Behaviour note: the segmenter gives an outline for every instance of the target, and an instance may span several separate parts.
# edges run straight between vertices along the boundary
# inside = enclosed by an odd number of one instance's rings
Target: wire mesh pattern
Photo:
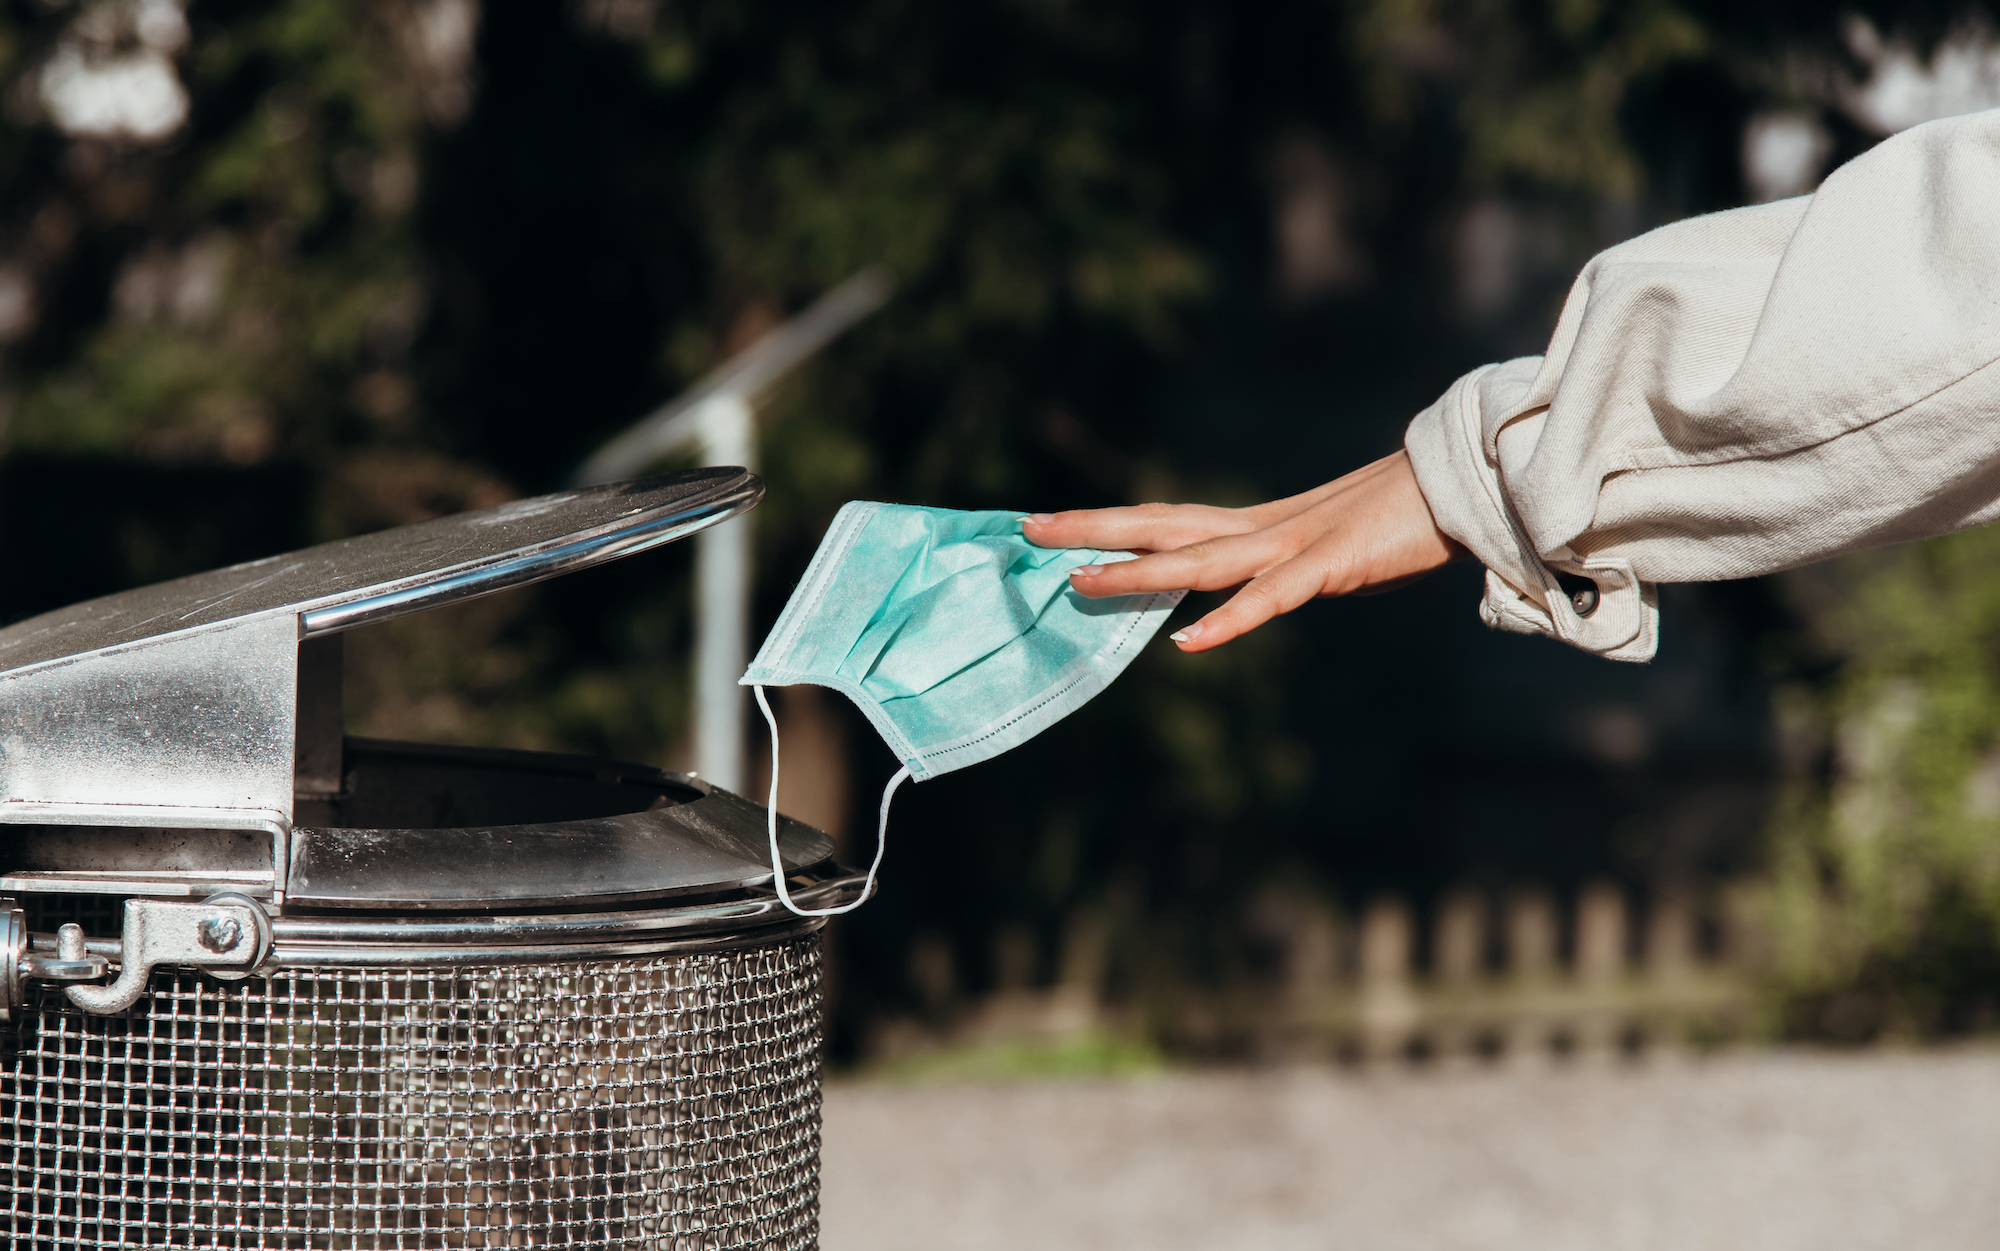
[[[495,968],[296,970],[233,984],[160,969],[142,1001],[124,1016],[96,1017],[71,1007],[55,987],[41,986],[0,1067],[0,1240],[11,1249],[141,1247],[376,1249],[537,1247],[658,1249],[809,1248],[816,1246],[822,966],[817,934],[758,947],[620,961]]]

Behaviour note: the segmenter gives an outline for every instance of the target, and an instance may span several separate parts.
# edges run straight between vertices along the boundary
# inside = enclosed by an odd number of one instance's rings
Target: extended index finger
[[[1036,514],[1023,520],[1023,534],[1032,542],[1042,547],[1091,548],[1107,551],[1168,551],[1218,536],[1241,534],[1255,528],[1255,522],[1238,510],[1191,504],[1146,504],[1133,506]]]
[[[1300,494],[1242,508],[1226,508],[1206,505],[1153,503],[1131,506],[1033,515],[1023,518],[1023,535],[1038,546],[1161,552],[1212,539],[1247,533],[1291,519],[1382,472],[1397,457],[1393,456]]]
[[[1080,567],[1071,571],[1071,585],[1086,597],[1097,598],[1173,590],[1221,590],[1244,584],[1291,557],[1300,547],[1294,535],[1278,528],[1266,528],[1245,534],[1206,539],[1167,551],[1145,555],[1132,560]]]

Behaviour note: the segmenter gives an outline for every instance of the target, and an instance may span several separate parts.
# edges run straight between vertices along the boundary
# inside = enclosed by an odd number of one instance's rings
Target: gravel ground
[[[822,1242],[825,1251],[915,1251],[1320,1248],[1394,1251],[1993,1251],[2000,1246],[2000,1052],[1826,1054],[1783,1052],[1603,1069],[1358,1073],[1319,1070],[1179,1073],[1140,1081],[914,1087],[835,1082],[826,1096]]]

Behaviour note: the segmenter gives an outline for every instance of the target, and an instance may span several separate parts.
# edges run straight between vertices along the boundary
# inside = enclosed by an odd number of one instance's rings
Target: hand
[[[1468,554],[1462,546],[1437,529],[1405,451],[1399,452],[1298,496],[1241,509],[1159,504],[1033,515],[1023,522],[1024,535],[1038,546],[1142,552],[1132,561],[1080,567],[1070,573],[1073,588],[1093,598],[1182,589],[1215,590],[1242,587],[1224,605],[1171,636],[1185,653],[1213,649],[1316,597],[1381,592],[1400,586]]]

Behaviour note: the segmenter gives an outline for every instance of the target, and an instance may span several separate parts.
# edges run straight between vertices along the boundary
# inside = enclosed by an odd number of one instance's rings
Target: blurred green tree
[[[1783,692],[1792,768],[1775,821],[1771,886],[1762,902],[1773,925],[1782,1028],[1793,1033],[1861,1041],[1887,1035],[1918,1037],[1989,1030],[2000,1021],[2000,760],[2000,536],[1988,527],[1908,547],[1858,555],[1788,579],[1808,625],[1801,638],[1811,665]]]

